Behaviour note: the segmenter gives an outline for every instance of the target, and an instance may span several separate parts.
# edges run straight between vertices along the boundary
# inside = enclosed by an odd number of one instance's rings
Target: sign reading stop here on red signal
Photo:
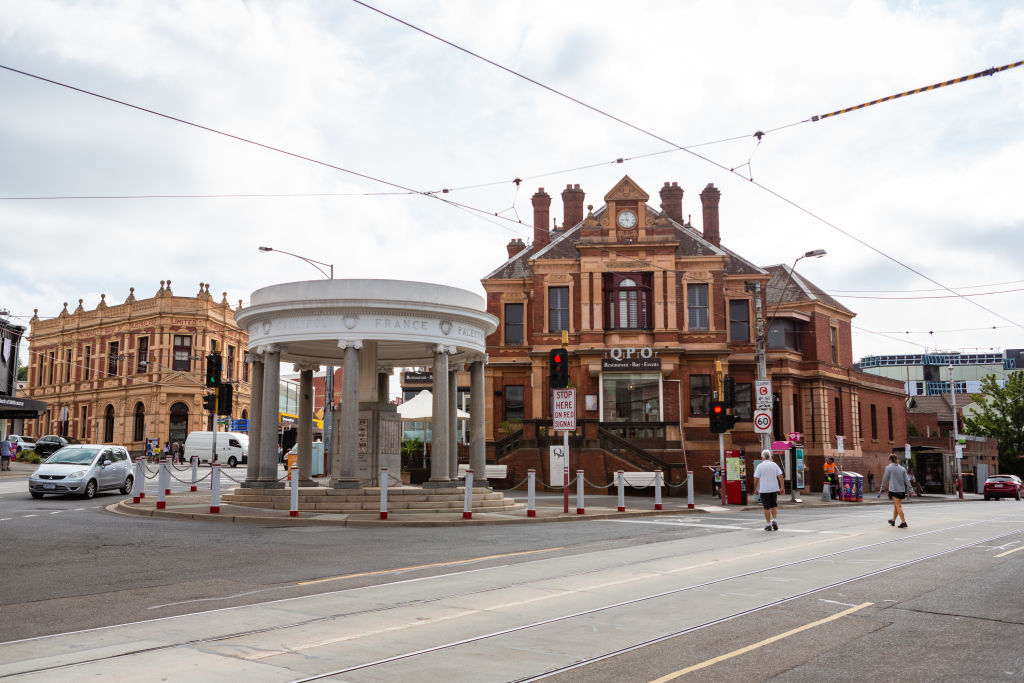
[[[576,428],[576,391],[573,387],[564,389],[552,389],[552,405],[553,431],[574,431]]]

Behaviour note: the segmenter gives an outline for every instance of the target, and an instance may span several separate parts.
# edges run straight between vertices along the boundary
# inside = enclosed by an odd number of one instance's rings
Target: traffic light
[[[567,352],[564,348],[550,349],[549,356],[549,376],[551,388],[566,388],[569,384],[568,361],[568,356]]]
[[[212,413],[216,411],[217,401],[217,395],[216,390],[214,392],[205,394],[203,398],[203,405],[204,409]]]
[[[229,384],[221,384],[217,390],[218,399],[217,404],[217,414],[223,416],[230,416],[232,411],[233,385]]]
[[[726,412],[726,407],[724,402],[720,401],[712,401],[710,408],[710,429],[712,433],[724,433],[732,427],[732,422],[731,418]]]
[[[221,355],[212,353],[206,356],[206,386],[212,388],[217,386],[221,380],[222,368]]]
[[[735,379],[729,375],[725,375],[723,382],[723,398],[722,402],[726,408],[735,408]]]

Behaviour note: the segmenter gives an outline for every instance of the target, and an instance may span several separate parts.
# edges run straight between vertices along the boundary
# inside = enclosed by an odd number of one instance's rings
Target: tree
[[[17,372],[17,381],[27,381],[28,366],[19,364]]]
[[[973,417],[964,416],[963,431],[968,434],[995,438],[998,442],[1000,472],[1021,474],[1024,470],[1024,462],[1020,457],[1024,452],[1024,371],[1017,371],[1009,374],[1005,386],[999,387],[995,375],[986,375],[981,382],[981,393],[975,396],[975,400],[978,410]]]

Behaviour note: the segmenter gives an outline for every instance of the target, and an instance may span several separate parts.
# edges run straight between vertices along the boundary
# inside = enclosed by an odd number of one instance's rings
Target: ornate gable
[[[648,202],[649,196],[640,186],[627,175],[626,175],[603,197],[608,204],[619,200]]]

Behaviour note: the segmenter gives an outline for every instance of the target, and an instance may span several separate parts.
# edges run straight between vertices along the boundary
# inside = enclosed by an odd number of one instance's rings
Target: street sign
[[[755,380],[755,408],[758,410],[771,410],[772,406],[772,386],[770,380]]]
[[[549,479],[548,484],[553,487],[565,486],[565,470],[567,466],[566,451],[563,444],[549,446]]]
[[[771,431],[773,422],[771,412],[764,410],[758,410],[754,412],[753,419],[754,429],[756,433],[770,433]]]
[[[955,449],[955,457],[958,459],[963,459],[963,445],[959,444],[956,444]]]
[[[837,450],[840,454],[844,452],[844,438],[841,434],[836,436],[837,444]]]
[[[795,442],[797,443],[801,442],[802,438],[802,434],[799,432],[789,432],[787,435],[787,439],[791,442]]]
[[[564,389],[552,389],[552,405],[553,431],[574,431],[576,428],[576,391],[573,387]]]

